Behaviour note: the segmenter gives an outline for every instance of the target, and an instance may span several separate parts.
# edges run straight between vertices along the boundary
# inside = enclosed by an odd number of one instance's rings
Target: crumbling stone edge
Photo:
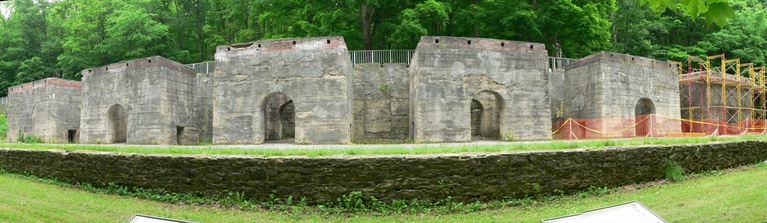
[[[374,196],[385,201],[395,199],[428,199],[434,201],[450,197],[457,201],[471,202],[516,198],[542,193],[562,192],[569,193],[586,189],[591,186],[610,187],[656,180],[664,177],[665,159],[673,159],[689,173],[753,164],[767,159],[767,141],[742,141],[687,145],[645,146],[599,149],[580,149],[561,151],[479,154],[455,154],[360,157],[355,156],[319,157],[192,156],[123,154],[104,152],[76,152],[55,150],[0,149],[0,167],[9,172],[30,174],[45,178],[52,178],[71,183],[80,182],[102,185],[110,183],[132,187],[162,189],[172,192],[190,193],[206,196],[215,196],[227,191],[245,192],[246,198],[265,200],[272,194],[282,197],[305,197],[309,203],[324,203],[355,191],[362,191],[364,196]]]

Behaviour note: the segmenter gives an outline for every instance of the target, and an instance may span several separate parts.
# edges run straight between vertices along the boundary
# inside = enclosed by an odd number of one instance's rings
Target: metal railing
[[[8,97],[0,97],[0,105],[4,105],[8,103]]]
[[[357,50],[353,51],[350,51],[350,54],[353,64],[372,63],[377,63],[381,64],[388,63],[401,63],[410,64],[413,55],[416,50]]]
[[[557,57],[549,57],[549,68],[552,70],[564,70],[566,66],[575,61],[576,59],[567,58]]]
[[[213,73],[213,72],[215,68],[215,61],[206,61],[208,62],[203,62],[191,64],[186,64],[185,66],[189,67],[195,71],[195,73],[205,74],[205,75]]]
[[[388,63],[401,63],[410,64],[413,55],[416,50],[357,50],[353,51],[349,51],[351,59],[353,64],[372,63],[377,63],[381,64]],[[210,61],[204,62],[184,65],[195,70],[196,73],[205,74],[212,74],[215,68],[215,61]],[[549,68],[553,70],[557,69],[562,70],[569,64],[576,60],[575,59],[556,57],[549,57]]]

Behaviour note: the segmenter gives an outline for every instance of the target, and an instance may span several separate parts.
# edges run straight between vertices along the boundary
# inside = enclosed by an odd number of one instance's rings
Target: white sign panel
[[[667,223],[665,221],[637,201],[606,207],[588,211],[582,213],[566,216],[542,220],[543,223]]]
[[[162,218],[158,217],[149,216],[137,214],[133,216],[129,222],[130,223],[190,223],[190,222],[178,220]]]

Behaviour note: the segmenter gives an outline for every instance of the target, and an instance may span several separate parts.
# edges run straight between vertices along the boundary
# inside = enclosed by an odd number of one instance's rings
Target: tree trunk
[[[363,46],[364,50],[372,50],[372,43],[373,45],[371,31],[372,21],[372,17],[375,11],[375,9],[368,3],[364,3],[360,5],[360,16],[361,26],[363,37]]]

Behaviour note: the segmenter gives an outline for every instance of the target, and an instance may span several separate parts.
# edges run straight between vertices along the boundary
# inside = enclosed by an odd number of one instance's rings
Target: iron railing
[[[349,51],[351,59],[353,64],[372,63],[377,63],[381,64],[388,63],[399,63],[410,64],[415,50],[356,50],[354,51]],[[205,74],[212,74],[215,68],[215,61],[209,61],[207,62],[203,62],[191,64],[186,64],[187,67],[194,69],[196,73]],[[553,70],[564,70],[567,65],[575,61],[575,59],[556,57],[549,57],[549,68]]]
[[[0,97],[0,105],[4,105],[8,103],[8,97]]]
[[[576,60],[576,59],[567,58],[557,57],[549,57],[549,68],[552,70],[564,70],[566,66]]]
[[[203,62],[191,64],[184,65],[192,69],[197,73],[201,74],[205,74],[205,75],[213,73],[213,72],[215,68],[215,61],[206,61],[208,62]]]
[[[381,64],[388,63],[401,63],[410,64],[413,55],[415,50],[357,50],[353,51],[350,51],[350,54],[353,64],[372,63],[377,63]]]

